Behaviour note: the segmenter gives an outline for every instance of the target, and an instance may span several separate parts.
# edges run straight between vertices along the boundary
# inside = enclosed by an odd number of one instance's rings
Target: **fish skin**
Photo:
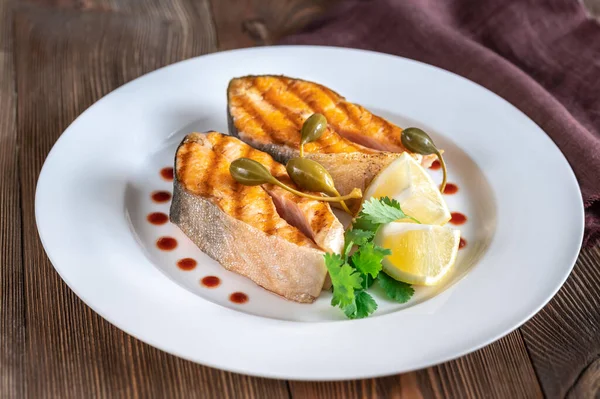
[[[174,187],[170,218],[200,249],[227,269],[247,277],[268,290],[294,301],[310,303],[318,297],[324,284],[327,273],[322,249],[296,227],[291,225],[279,215],[271,195],[282,197],[289,202],[299,202],[298,208],[312,217],[305,223],[315,230],[315,238],[334,252],[339,251],[343,245],[343,227],[331,212],[328,204],[313,200],[292,198],[277,192],[278,187],[244,186],[236,182],[229,173],[229,163],[241,155],[257,160],[265,165],[274,175],[284,179],[285,168],[273,161],[269,155],[261,152],[232,137],[214,132],[204,134],[196,133],[189,134],[178,147],[175,160]]]
[[[351,103],[335,92],[320,84],[282,76],[263,75],[235,78],[230,81],[227,91],[228,105],[227,110],[229,132],[252,146],[270,154],[279,162],[286,163],[289,159],[299,156],[300,132],[303,122],[315,112],[323,113],[328,121],[328,127],[319,139],[305,145],[305,156],[322,164],[332,176],[337,189],[344,196],[354,188],[365,189],[376,174],[406,150],[401,143],[401,128],[370,112],[360,105]],[[425,167],[429,167],[436,157],[410,153]],[[349,201],[356,211],[359,201]]]

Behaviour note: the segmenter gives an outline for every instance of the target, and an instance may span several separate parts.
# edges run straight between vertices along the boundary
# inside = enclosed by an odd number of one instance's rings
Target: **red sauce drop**
[[[161,237],[157,240],[156,244],[159,249],[166,251],[170,251],[176,248],[177,246],[177,242],[175,238],[164,236],[166,237]]]
[[[203,285],[208,288],[214,288],[220,285],[220,281],[221,282],[219,278],[215,276],[205,276],[201,281],[202,285]],[[237,293],[235,294],[240,294],[245,296],[246,295],[241,293]],[[242,303],[245,302],[244,300]],[[247,301],[247,296],[246,299]]]
[[[249,298],[248,297],[247,295],[241,292],[236,292],[232,294],[231,294],[229,298],[230,298],[230,301],[237,304],[242,304],[247,302]]]
[[[441,164],[440,164],[439,160],[436,160],[431,164],[430,169],[435,170],[439,170],[441,168]]]
[[[154,202],[159,203],[163,203],[168,202],[171,198],[171,193],[167,191],[156,191],[152,193],[151,197]]]
[[[155,213],[151,213],[147,216],[147,220],[152,224],[156,225],[160,225],[164,224],[168,222],[169,218],[165,213],[159,212],[153,212]]]
[[[182,258],[184,259],[180,259],[177,263],[177,265],[181,270],[188,271],[193,270],[197,265],[197,261],[191,258]]]
[[[160,173],[163,179],[167,180],[168,181],[172,181],[174,177],[174,172],[173,167],[166,167],[162,169],[161,169]]]
[[[458,190],[458,186],[455,184],[451,183],[447,183],[447,184],[444,190],[444,194],[455,194]]]
[[[451,215],[450,223],[456,225],[460,225],[464,224],[467,220],[467,217],[463,214],[459,212],[452,212]]]
[[[463,238],[461,236],[459,243],[459,249],[462,249],[463,248],[467,245],[467,241]]]

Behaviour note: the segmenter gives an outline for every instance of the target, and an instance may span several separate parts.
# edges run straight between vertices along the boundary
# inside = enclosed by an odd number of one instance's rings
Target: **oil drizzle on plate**
[[[460,225],[464,224],[467,220],[467,217],[463,214],[459,212],[452,212],[451,215],[450,223],[456,225]]]
[[[463,248],[467,245],[467,241],[463,238],[461,236],[459,243],[459,249],[462,249]]]
[[[221,282],[218,276],[206,276],[201,280],[201,284],[206,287],[209,288],[214,288],[220,285]],[[240,294],[242,293],[237,293]]]
[[[151,194],[151,196],[152,200],[157,203],[163,203],[168,202],[171,198],[171,193],[167,191],[156,191]]]
[[[182,258],[184,259],[180,259],[177,263],[178,268],[185,271],[190,271],[194,269],[197,265],[197,261],[195,259],[191,258]]]
[[[177,243],[176,239],[171,237],[165,236],[159,238],[156,242],[156,246],[160,249],[164,251],[170,251],[176,248],[177,247]]]
[[[243,304],[247,302],[248,302],[249,298],[248,297],[245,293],[239,292],[235,292],[231,294],[229,298],[231,302],[238,304]]]
[[[451,183],[447,183],[447,184],[444,190],[444,194],[455,194],[458,190],[458,186],[455,184]]]
[[[155,212],[148,214],[147,219],[151,224],[158,225],[162,225],[168,222],[169,218],[165,213],[159,212]]]
[[[173,167],[166,167],[162,169],[161,168],[160,174],[164,180],[171,181],[173,181],[174,176],[174,172]]]

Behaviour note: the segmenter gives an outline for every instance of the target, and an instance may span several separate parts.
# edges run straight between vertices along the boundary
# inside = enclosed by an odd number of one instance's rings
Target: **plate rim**
[[[439,67],[404,57],[368,50],[326,46],[298,46],[282,45],[256,48],[237,49],[197,56],[165,66],[134,79],[111,91],[92,104],[72,121],[55,142],[45,159],[36,183],[35,202],[35,219],[39,237],[45,252],[53,267],[70,289],[89,307],[110,323],[124,332],[160,350],[196,363],[224,370],[253,376],[288,380],[311,381],[318,380],[323,381],[350,380],[360,378],[370,378],[394,375],[400,372],[408,372],[428,367],[455,359],[480,349],[509,334],[521,326],[542,309],[556,294],[566,281],[573,269],[580,252],[584,233],[584,208],[579,184],[570,164],[560,149],[543,129],[523,112],[503,98],[485,87],[464,77]],[[268,53],[281,49],[292,49],[309,50],[313,49],[374,54],[381,56],[401,59],[407,62],[419,64],[420,67],[432,68],[452,75],[477,86],[508,105],[523,116],[534,123],[543,132],[545,137],[556,149],[566,164],[571,182],[578,188],[580,200],[577,211],[581,216],[578,221],[579,227],[578,247],[569,258],[570,265],[560,280],[552,288],[551,293],[545,300],[518,322],[510,330],[504,330],[466,350],[460,350],[451,355],[439,356],[434,360],[417,364],[412,368],[406,368],[399,371],[393,370],[386,374],[378,373],[371,374],[365,373],[343,377],[324,377],[316,379],[312,377],[281,375],[277,372],[254,372],[243,367],[225,366],[209,361],[200,361],[184,353],[168,350],[165,346],[122,327],[109,315],[102,311],[77,289],[56,264],[40,229],[39,221],[40,201],[38,189],[42,180],[48,172],[48,161],[54,156],[60,143],[71,135],[77,122],[94,107],[132,83],[177,65],[192,62],[209,57],[219,57],[224,54],[254,52],[264,52]],[[346,323],[363,322],[362,319]],[[288,321],[278,321],[285,323],[297,323]],[[382,315],[383,319],[389,315]]]

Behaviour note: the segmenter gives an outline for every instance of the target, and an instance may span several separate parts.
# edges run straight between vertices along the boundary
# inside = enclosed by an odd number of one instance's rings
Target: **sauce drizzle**
[[[162,169],[161,168],[160,174],[164,180],[171,181],[173,181],[174,176],[174,172],[173,167],[166,167]]]
[[[441,164],[440,164],[439,160],[436,160],[431,164],[430,169],[435,170],[439,170],[441,168]]]
[[[243,304],[247,302],[248,302],[249,298],[248,297],[245,293],[239,292],[235,292],[231,294],[229,298],[231,302],[238,304]]]
[[[180,259],[177,263],[178,268],[185,271],[189,271],[194,269],[197,265],[197,263],[195,259],[191,258],[182,258],[184,259]]]
[[[159,238],[156,242],[157,247],[162,250],[166,251],[170,251],[176,248],[177,247],[177,243],[176,239],[166,236],[164,236]]]
[[[467,217],[463,214],[459,212],[452,212],[451,215],[450,223],[456,225],[460,225],[464,224],[467,220]]]
[[[169,218],[165,213],[159,212],[155,212],[148,214],[147,219],[151,224],[158,225],[162,225],[168,222]]]
[[[157,203],[163,203],[168,202],[171,198],[171,193],[167,191],[156,191],[151,194],[151,196],[152,200]]]
[[[458,190],[458,186],[455,184],[451,183],[447,183],[447,184],[444,190],[444,194],[455,194]]]
[[[221,282],[218,276],[205,276],[201,281],[202,285],[208,288],[214,288],[220,285]],[[241,294],[244,295],[246,294]]]
[[[462,249],[463,248],[467,245],[467,241],[463,238],[461,236],[459,243],[459,249]]]

